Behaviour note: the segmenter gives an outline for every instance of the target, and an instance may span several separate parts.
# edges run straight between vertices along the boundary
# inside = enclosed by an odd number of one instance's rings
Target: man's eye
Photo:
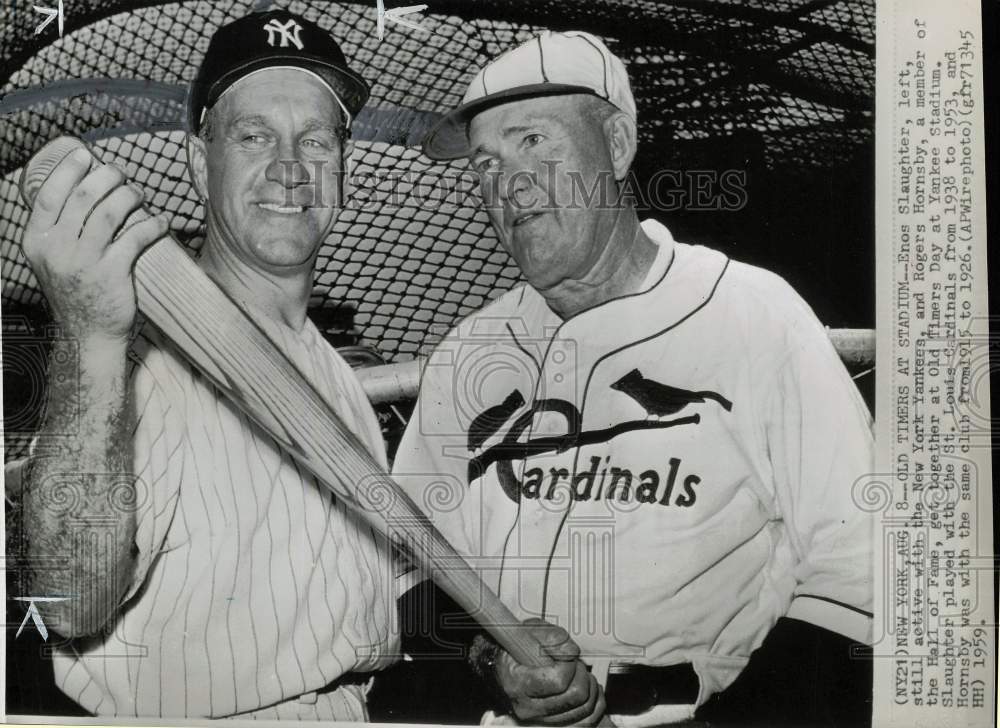
[[[330,144],[320,139],[312,138],[308,138],[301,142],[304,147],[320,150],[325,150],[330,148]]]
[[[524,136],[524,141],[527,146],[534,146],[542,142],[545,138],[540,134],[536,133],[532,133]]]
[[[244,134],[241,139],[242,143],[248,146],[261,146],[267,142],[266,136],[259,134],[250,134]]]

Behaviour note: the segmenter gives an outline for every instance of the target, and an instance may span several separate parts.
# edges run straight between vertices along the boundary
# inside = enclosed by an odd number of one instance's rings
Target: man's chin
[[[516,261],[527,283],[538,292],[543,293],[558,286],[566,280],[559,270],[555,261],[545,262],[532,262],[526,265]]]
[[[547,245],[545,240],[532,239],[515,241],[507,248],[528,282],[536,281],[540,284],[558,280],[554,275],[556,267],[565,264],[554,258],[548,248],[551,244],[550,240]]]
[[[254,256],[258,261],[275,270],[285,270],[290,272],[306,266],[312,266],[322,241],[314,242],[308,242],[300,240],[285,239],[267,240],[253,246]]]
[[[308,258],[317,250],[329,234],[332,224],[322,227],[315,220],[306,218],[294,221],[261,224],[249,233],[255,237],[253,248],[263,257],[270,257],[298,259],[304,256]]]

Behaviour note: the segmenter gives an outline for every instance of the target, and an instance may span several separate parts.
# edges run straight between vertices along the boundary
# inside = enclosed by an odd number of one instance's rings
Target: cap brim
[[[215,81],[207,93],[204,108],[209,108],[216,102],[223,92],[241,78],[255,71],[274,66],[292,66],[319,73],[329,81],[354,118],[367,101],[370,93],[369,88],[362,78],[352,71],[320,57],[299,54],[292,56],[272,55],[250,61],[232,69]],[[199,120],[192,119],[196,126]]]
[[[581,93],[597,96],[593,89],[587,87],[567,84],[541,83],[511,88],[481,97],[458,107],[441,118],[426,135],[422,144],[423,153],[428,157],[435,160],[452,160],[468,156],[470,149],[468,134],[468,124],[475,115],[494,106],[527,98]]]

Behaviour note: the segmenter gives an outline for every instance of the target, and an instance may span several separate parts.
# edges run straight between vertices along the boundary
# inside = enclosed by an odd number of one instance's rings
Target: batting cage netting
[[[423,354],[454,322],[519,282],[519,272],[493,236],[465,163],[434,164],[419,151],[422,135],[442,113],[458,104],[470,78],[489,58],[545,29],[579,29],[600,35],[628,67],[638,107],[640,144],[632,180],[641,217],[659,217],[682,241],[706,243],[742,260],[768,266],[791,280],[830,327],[873,325],[873,240],[871,198],[874,95],[874,0],[676,0],[664,3],[647,0],[438,0],[418,17],[421,32],[389,23],[383,40],[378,38],[376,2],[293,1],[279,4],[328,28],[373,89],[372,100],[356,121],[352,197],[320,254],[311,309],[319,324],[343,343],[363,343],[389,363]],[[17,178],[25,161],[47,141],[63,133],[83,137],[105,160],[117,162],[144,190],[151,209],[169,212],[176,237],[196,252],[203,236],[203,207],[187,179],[183,139],[186,91],[214,30],[262,5],[240,0],[169,2],[114,0],[66,0],[63,36],[54,22],[36,35],[42,17],[26,1],[5,9],[0,31],[0,74],[3,78],[0,202],[8,456],[17,455],[13,434],[29,430],[40,405],[42,363],[33,343],[45,321],[44,303],[18,246],[29,212],[17,193]],[[740,189],[735,196],[719,195],[720,174],[728,172]]]
[[[320,253],[310,314],[327,336],[356,361],[402,362],[426,353],[457,320],[519,282],[519,273],[492,233],[465,163],[434,164],[420,153],[420,138],[443,113],[458,104],[471,77],[487,60],[543,29],[588,31],[601,37],[627,65],[637,103],[640,143],[630,182],[641,217],[659,218],[681,241],[707,244],[735,258],[767,267],[789,279],[829,327],[874,326],[874,0],[428,0],[430,8],[416,17],[423,31],[388,23],[380,40],[376,2],[289,1],[277,3],[329,29],[373,89],[371,101],[355,122],[354,192]],[[34,32],[44,18],[28,0],[4,4],[0,26],[0,253],[2,260],[4,439],[7,462],[22,456],[42,412],[48,344],[59,332],[50,328],[45,303],[18,248],[29,212],[18,195],[17,180],[25,162],[49,140],[66,133],[84,138],[104,160],[117,162],[144,189],[150,209],[170,214],[174,235],[196,254],[204,236],[204,209],[187,178],[184,144],[186,90],[215,29],[263,5],[246,0],[62,0],[65,22]],[[77,715],[81,711],[55,688],[40,638],[14,641],[9,628],[7,711]],[[20,579],[24,537],[17,516],[16,488],[8,477],[8,581]],[[406,402],[382,405],[383,426],[399,433]],[[873,376],[858,382],[871,402]]]

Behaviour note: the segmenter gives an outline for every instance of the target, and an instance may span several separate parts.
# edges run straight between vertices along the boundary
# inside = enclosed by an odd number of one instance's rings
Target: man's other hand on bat
[[[527,619],[522,624],[542,646],[546,654],[552,658],[552,664],[544,667],[532,667],[520,664],[506,651],[500,650],[496,660],[494,675],[498,685],[509,701],[513,713],[520,722],[527,724],[554,725],[597,725],[604,714],[605,702],[602,688],[580,659],[580,649],[565,629],[538,619]]]

